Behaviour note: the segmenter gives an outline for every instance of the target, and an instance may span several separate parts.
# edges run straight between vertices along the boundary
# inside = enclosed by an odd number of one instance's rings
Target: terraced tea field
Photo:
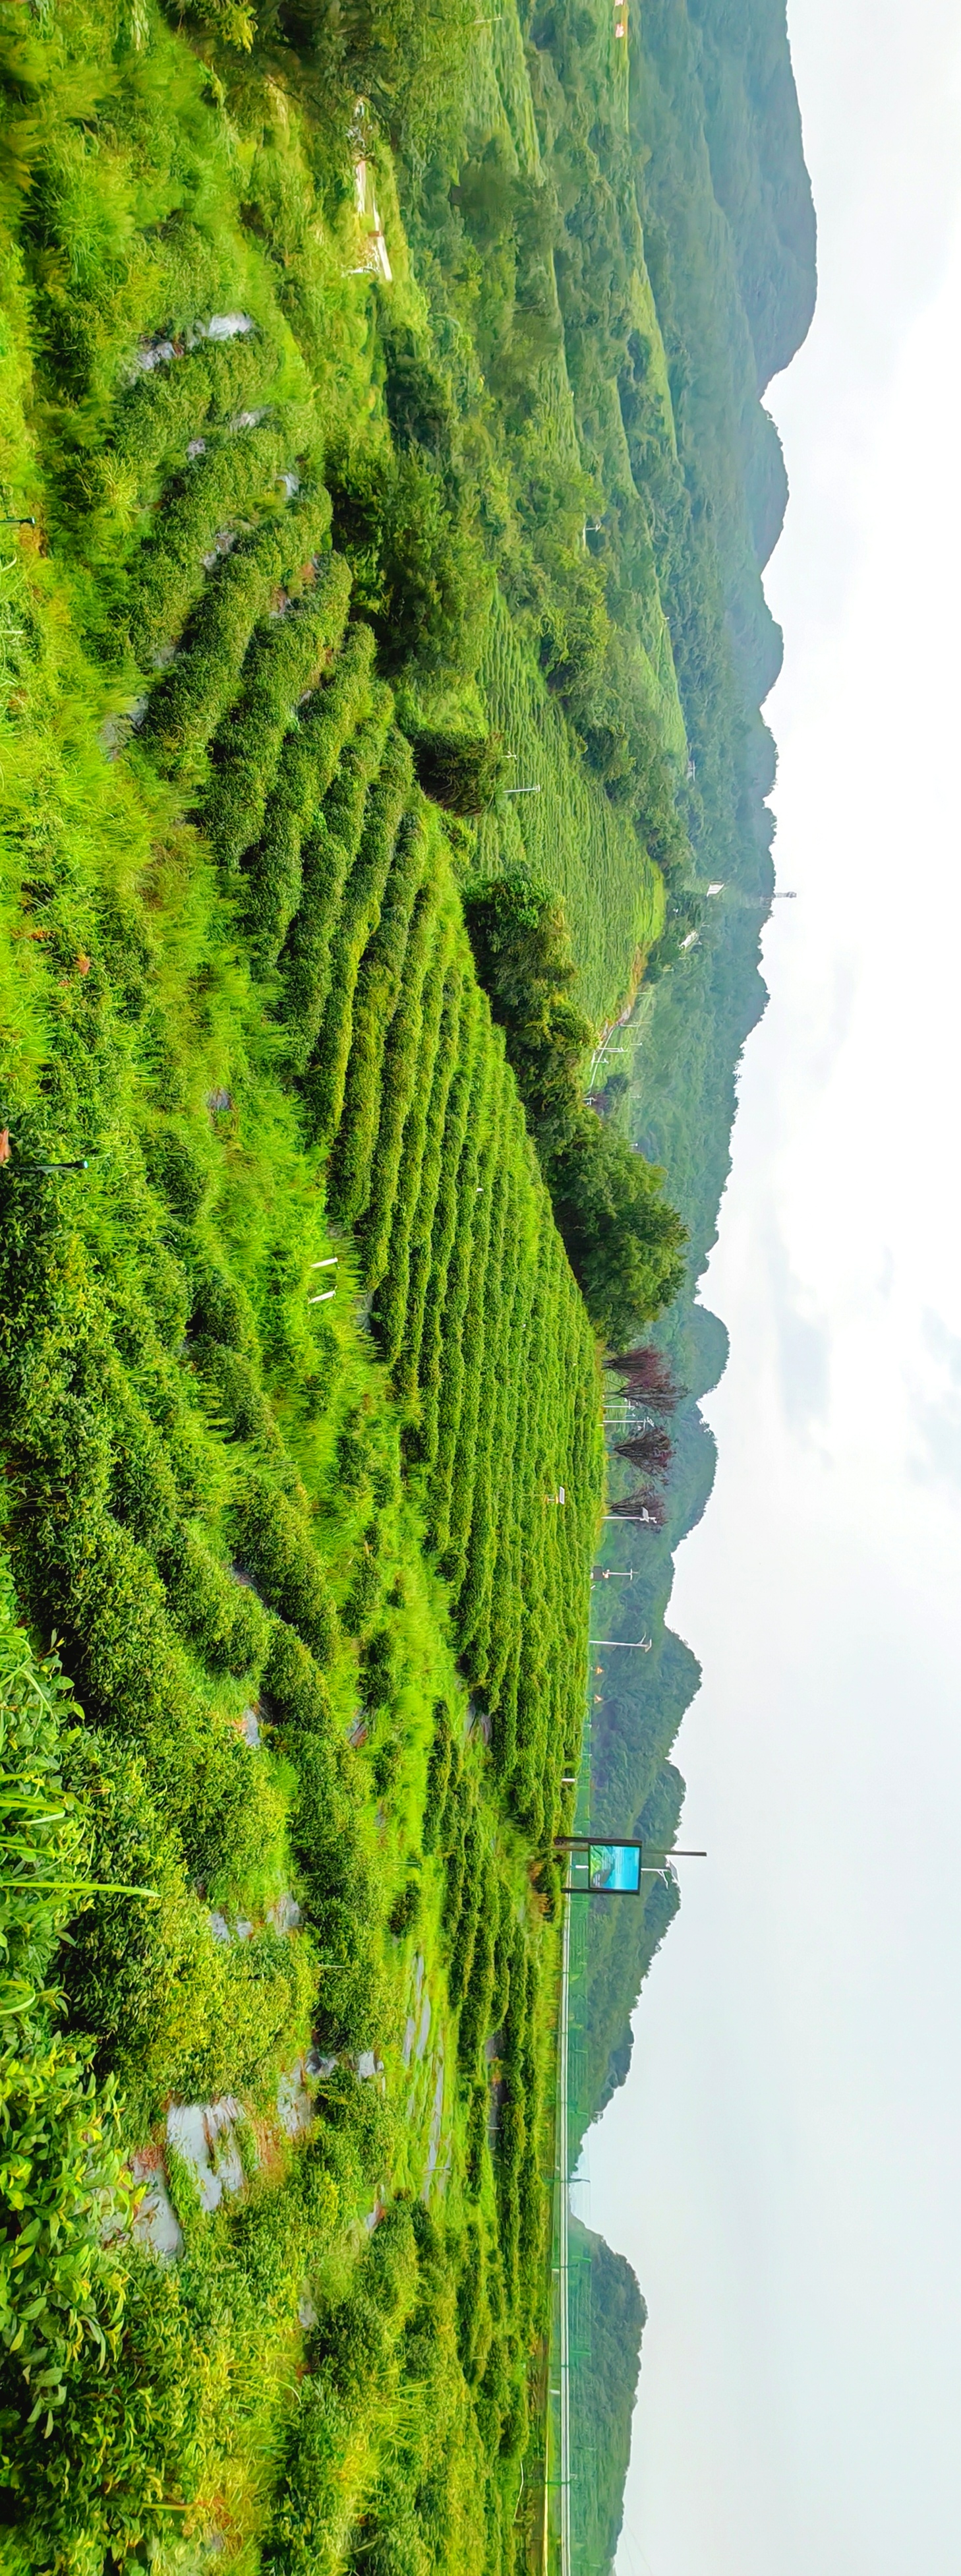
[[[631,821],[611,804],[579,758],[563,716],[517,637],[503,603],[496,602],[478,677],[492,720],[502,733],[510,759],[510,791],[478,826],[479,865],[490,874],[520,863],[563,896],[579,970],[578,990],[587,1012],[597,1024],[614,1015],[628,996],[632,978],[639,979],[645,958],[664,925],[664,888],[660,872],[641,847]]]
[[[244,2567],[340,2567],[350,2531],[409,2529],[434,2564],[509,2564],[544,2296],[554,1834],[568,1817],[584,1702],[588,1571],[604,1478],[596,1352],[464,930],[447,824],[421,792],[344,558],[332,546],[319,413],[339,370],[336,328],[310,395],[327,240],[301,240],[297,313],[225,175],[213,229],[183,133],[204,116],[201,68],[158,28],[143,95],[72,143],[69,36],[52,34],[42,122],[29,135],[56,256],[17,272],[5,422],[8,464],[36,507],[8,551],[3,1167],[0,1248],[6,1530],[5,1759],[29,1818],[15,1880],[0,1899],[21,2052],[4,2060],[9,2139],[30,2138],[30,2192],[60,2208],[58,2241],[21,2274],[31,2330],[3,2361],[19,2566],[117,2563],[168,2525]],[[87,2141],[68,2193],[54,2137]],[[102,217],[100,250],[71,230],[78,206]]]

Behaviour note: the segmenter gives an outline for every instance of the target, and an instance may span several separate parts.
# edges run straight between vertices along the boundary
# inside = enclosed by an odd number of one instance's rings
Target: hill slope
[[[465,928],[466,885],[538,877],[565,902],[581,1004],[598,1028],[639,999],[648,1054],[618,1116],[668,1166],[697,1277],[723,1182],[736,1053],[761,1001],[755,933],[771,886],[757,694],[776,649],[756,575],[782,493],[755,387],[804,312],[809,239],[783,32],[759,9],[741,31],[653,8],[628,45],[602,7],[477,23],[457,0],[356,13],[204,0],[184,18],[147,0],[0,3],[4,551],[0,600],[0,1242],[5,1490],[0,1671],[11,1856],[0,1895],[5,2024],[2,2105],[15,2215],[3,2242],[0,2519],[10,2568],[94,2576],[129,2565],[396,2576],[533,2564],[542,2536],[558,1831],[570,1828],[588,1688],[589,1587],[605,1484],[600,1355]],[[668,1758],[692,1674],[663,1628],[668,1542],[651,1541],[652,1672],[596,1723],[597,1797],[669,1837],[681,1790]],[[584,2121],[622,2070],[626,2015],[677,1896],[659,1881],[625,1944],[594,1953]],[[675,1527],[709,1481],[695,1419],[686,1421]],[[691,949],[715,873],[739,889]],[[763,99],[772,94],[789,169],[778,192]],[[685,1302],[664,1328],[679,1352],[697,1331]],[[610,2462],[595,2555],[616,2525]]]

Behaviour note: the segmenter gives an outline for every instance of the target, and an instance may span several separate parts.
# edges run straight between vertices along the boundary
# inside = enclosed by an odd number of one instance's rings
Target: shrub
[[[278,480],[288,460],[285,432],[274,423],[249,428],[237,438],[220,433],[209,442],[205,453],[175,476],[167,488],[153,530],[143,546],[130,585],[129,632],[134,653],[144,667],[157,647],[164,647],[179,634],[190,608],[204,586],[204,554],[216,554],[218,533],[235,527],[248,514],[274,510]]]
[[[330,988],[332,949],[343,892],[354,865],[364,831],[368,795],[380,765],[390,714],[389,693],[383,688],[372,691],[372,703],[346,745],[340,769],[325,797],[323,809],[303,842],[301,852],[301,898],[281,960],[281,1007],[289,1057],[296,1072],[304,1073],[317,1040]]]
[[[161,1191],[174,1215],[189,1223],[202,1210],[211,1182],[211,1173],[192,1143],[169,1127],[158,1131],[146,1141],[145,1158],[148,1174],[155,1187]]]
[[[449,1033],[450,1021],[444,1026],[445,1007],[449,1002],[455,923],[449,910],[441,921],[424,985],[420,1041],[414,1074],[413,1093],[405,1119],[384,1269],[371,1307],[371,1324],[384,1356],[394,1361],[400,1350],[409,1303],[414,1231],[421,1205],[425,1159],[433,1111],[439,1054]]]
[[[256,1330],[252,1307],[246,1291],[238,1281],[206,1259],[199,1259],[193,1264],[192,1277],[193,1293],[189,1327],[190,1335],[200,1335],[233,1351],[253,1350],[256,1346]]]
[[[361,1657],[362,1684],[365,1703],[370,1710],[374,1711],[390,1704],[395,1688],[394,1659],[394,1640],[392,1630],[386,1626],[382,1626],[373,1633],[364,1646]]]
[[[199,2438],[202,2365],[178,2283],[151,2259],[128,2247],[121,2262],[108,2249],[101,2260],[118,2285],[107,2334],[89,2337],[72,2358],[50,2437],[42,2410],[19,2424],[15,2449],[4,2463],[3,2478],[13,2498],[18,2534],[33,2566],[75,2565],[77,2538],[82,2533],[89,2566],[111,2557],[121,2566],[136,2551],[168,2535],[170,2506],[190,2501],[197,2488],[201,2457]],[[83,2190],[98,2215],[95,2168],[84,2176]],[[63,2145],[84,2168],[81,2141],[63,2138]],[[59,2258],[66,2271],[77,2252],[67,2239]]]
[[[353,1582],[342,1612],[342,1622],[348,1634],[355,1636],[360,1635],[376,1607],[380,1596],[382,1576],[379,1560],[380,1550],[380,1524],[373,1519],[365,1530]]]
[[[369,792],[359,846],[344,889],[335,935],[331,941],[327,1001],[310,1074],[307,1094],[318,1138],[328,1139],[337,1132],[341,1119],[353,1031],[354,998],[361,961],[371,935],[376,930],[402,817],[411,795],[412,769],[409,748],[396,732],[388,737],[379,773]]]
[[[411,736],[417,775],[424,792],[437,803],[458,815],[475,817],[490,807],[507,774],[508,761],[503,748],[503,737],[494,731],[481,736],[422,729]]]
[[[237,1440],[249,1441],[279,1459],[282,1448],[280,1433],[272,1407],[259,1382],[257,1371],[244,1352],[213,1343],[195,1349],[193,1356],[215,1395],[216,1414],[227,1436]]]
[[[218,343],[205,338],[173,364],[158,367],[125,388],[114,411],[108,453],[135,467],[143,480],[167,459],[179,458],[189,439],[200,432],[209,418],[241,409],[269,377],[277,361],[277,346],[260,330]]]
[[[295,710],[274,787],[267,803],[260,840],[248,850],[245,865],[244,911],[251,932],[256,966],[262,972],[276,963],[291,926],[302,907],[306,870],[312,879],[318,807],[331,787],[340,754],[356,725],[372,710],[371,661],[374,642],[369,628],[353,627],[331,677],[313,689],[305,709]]]
[[[410,449],[398,456],[354,454],[329,460],[328,477],[332,494],[334,539],[352,566],[357,602],[369,616],[377,637],[382,668],[391,676],[412,664],[429,673],[472,674],[480,655],[483,619],[491,594],[491,580],[476,527],[465,506],[452,503],[442,476],[418,450]]]
[[[323,1731],[330,1724],[330,1700],[326,1683],[312,1655],[294,1629],[279,1617],[271,1620],[262,1678],[264,1691],[280,1715],[299,1727]]]
[[[242,1677],[260,1665],[266,1652],[268,1631],[264,1609],[252,1590],[237,1584],[197,1530],[183,1524],[161,1558],[161,1569],[173,1618],[212,1670],[227,1670]]]
[[[447,1115],[455,1081],[463,1088],[460,1054],[464,1000],[464,962],[456,951],[445,981],[434,1078],[429,1103],[425,1103],[426,1118],[418,1198],[412,1213],[408,1272],[405,1282],[398,1275],[392,1262],[377,1299],[378,1326],[386,1357],[395,1363],[395,1384],[399,1395],[410,1402],[416,1387],[424,1322],[432,1271],[432,1236],[441,1182]],[[476,1001],[476,986],[471,989],[471,1001]]]
[[[317,2006],[316,2031],[326,2046],[336,2050],[364,2051],[375,2045],[382,2035],[379,2026],[385,2003],[377,1926],[359,1920],[353,1906],[337,1899],[327,1899],[313,1909],[322,1956]]]
[[[65,1777],[90,1821],[90,1873],[99,1891],[78,1916],[57,1966],[73,2026],[95,2038],[101,2063],[112,2064],[118,2047],[133,2056],[165,2020],[176,1964],[169,1942],[169,1910],[185,1892],[179,1852],[150,1795],[142,1761],[126,1746],[102,1732],[94,1736],[76,1728],[65,1746]],[[122,1891],[141,1886],[154,1891],[156,1901],[142,1902]]]
[[[234,1513],[238,1549],[243,1566],[252,1574],[269,1604],[297,1630],[320,1665],[330,1660],[336,1633],[336,1615],[306,1523],[288,1500],[259,1475],[249,1477]]]
[[[395,1730],[379,1733],[373,1756],[373,1779],[376,1792],[380,1800],[387,1797],[397,1778],[402,1764],[404,1749],[403,1737]]]
[[[199,601],[189,618],[179,653],[151,693],[144,723],[144,738],[161,761],[168,763],[201,752],[225,713],[237,689],[241,666],[256,622],[266,609],[273,586],[279,579],[291,542],[285,520],[279,519],[244,538],[213,569]]]
[[[383,2315],[397,2323],[407,2317],[416,2293],[418,2277],[417,2242],[411,2205],[399,2194],[393,2201],[374,2234],[364,2267],[364,2286]]]
[[[425,1855],[433,1851],[437,1844],[443,1820],[452,1763],[453,1736],[447,1702],[438,1699],[434,1706],[434,1731],[428,1765],[422,1832],[422,1845]]]
[[[464,1838],[464,1866],[461,1884],[461,1898],[456,1920],[453,1924],[448,1972],[448,1989],[451,2001],[456,2008],[463,1998],[470,1978],[477,1926],[483,1907],[487,1857],[481,1826],[475,1814],[468,1826]]]
[[[366,1207],[371,1181],[371,1165],[390,1078],[383,1061],[396,1013],[418,890],[428,855],[427,835],[421,817],[408,812],[401,822],[377,920],[359,967],[353,1005],[350,1050],[346,1069],[342,1113],[330,1160],[330,1204],[342,1221],[356,1220]]]
[[[155,1555],[169,1542],[174,1522],[179,1518],[180,1500],[177,1485],[163,1442],[151,1422],[122,1387],[114,1404],[114,1445],[110,1479],[110,1505],[116,1517],[127,1524],[135,1536]]]
[[[494,1954],[496,1923],[492,1918],[492,1895],[496,1912],[496,1881],[493,1888],[485,1888],[479,1906],[468,1980],[461,2008],[458,2037],[458,2061],[465,2072],[472,2072],[491,2027],[494,1976]]]
[[[421,1888],[419,1878],[411,1876],[395,1899],[388,1917],[389,1930],[396,1939],[401,1939],[412,1929],[419,1919],[421,1908]]]
[[[298,2386],[263,2552],[267,2576],[332,2576],[341,2562],[341,2549],[351,2517],[352,2492],[342,2473],[353,2430],[353,2410],[327,2370],[309,2373]]]
[[[386,1272],[407,1122],[412,1109],[423,1025],[422,998],[435,938],[437,917],[437,888],[429,874],[418,893],[414,907],[400,991],[384,1049],[379,1118],[370,1169],[368,1202],[363,1223],[364,1274],[369,1287],[375,1287]]]
[[[307,688],[313,687],[343,635],[349,601],[350,574],[342,558],[325,557],[315,587],[283,617],[262,620],[253,635],[244,666],[240,693],[210,744],[212,772],[203,808],[211,844],[224,867],[232,871],[259,837],[285,734],[296,721],[297,700]]]

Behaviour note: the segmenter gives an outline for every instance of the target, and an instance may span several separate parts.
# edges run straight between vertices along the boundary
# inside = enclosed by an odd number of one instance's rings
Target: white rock
[[[161,2260],[174,2260],[182,2254],[184,2241],[182,2231],[170,2200],[163,2168],[147,2164],[143,2156],[135,2154],[130,2163],[135,2182],[143,2185],[143,2196],[133,2222],[133,2234],[136,2240],[149,2246]]]
[[[225,2192],[237,2193],[243,2188],[244,2174],[235,2131],[243,2115],[240,2103],[228,2096],[209,2104],[172,2104],[167,2121],[168,2142],[194,2174],[203,2208],[210,2213],[218,2206]]]

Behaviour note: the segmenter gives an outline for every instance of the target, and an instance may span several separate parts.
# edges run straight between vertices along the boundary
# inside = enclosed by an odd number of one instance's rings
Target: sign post
[[[607,1839],[599,1837],[572,1836],[559,1838],[555,1846],[557,1852],[569,1854],[571,1875],[563,1894],[602,1897],[640,1893],[643,1876],[660,1872],[668,1862],[680,1857],[707,1857],[706,1852],[663,1850],[644,1845],[639,1839]]]

